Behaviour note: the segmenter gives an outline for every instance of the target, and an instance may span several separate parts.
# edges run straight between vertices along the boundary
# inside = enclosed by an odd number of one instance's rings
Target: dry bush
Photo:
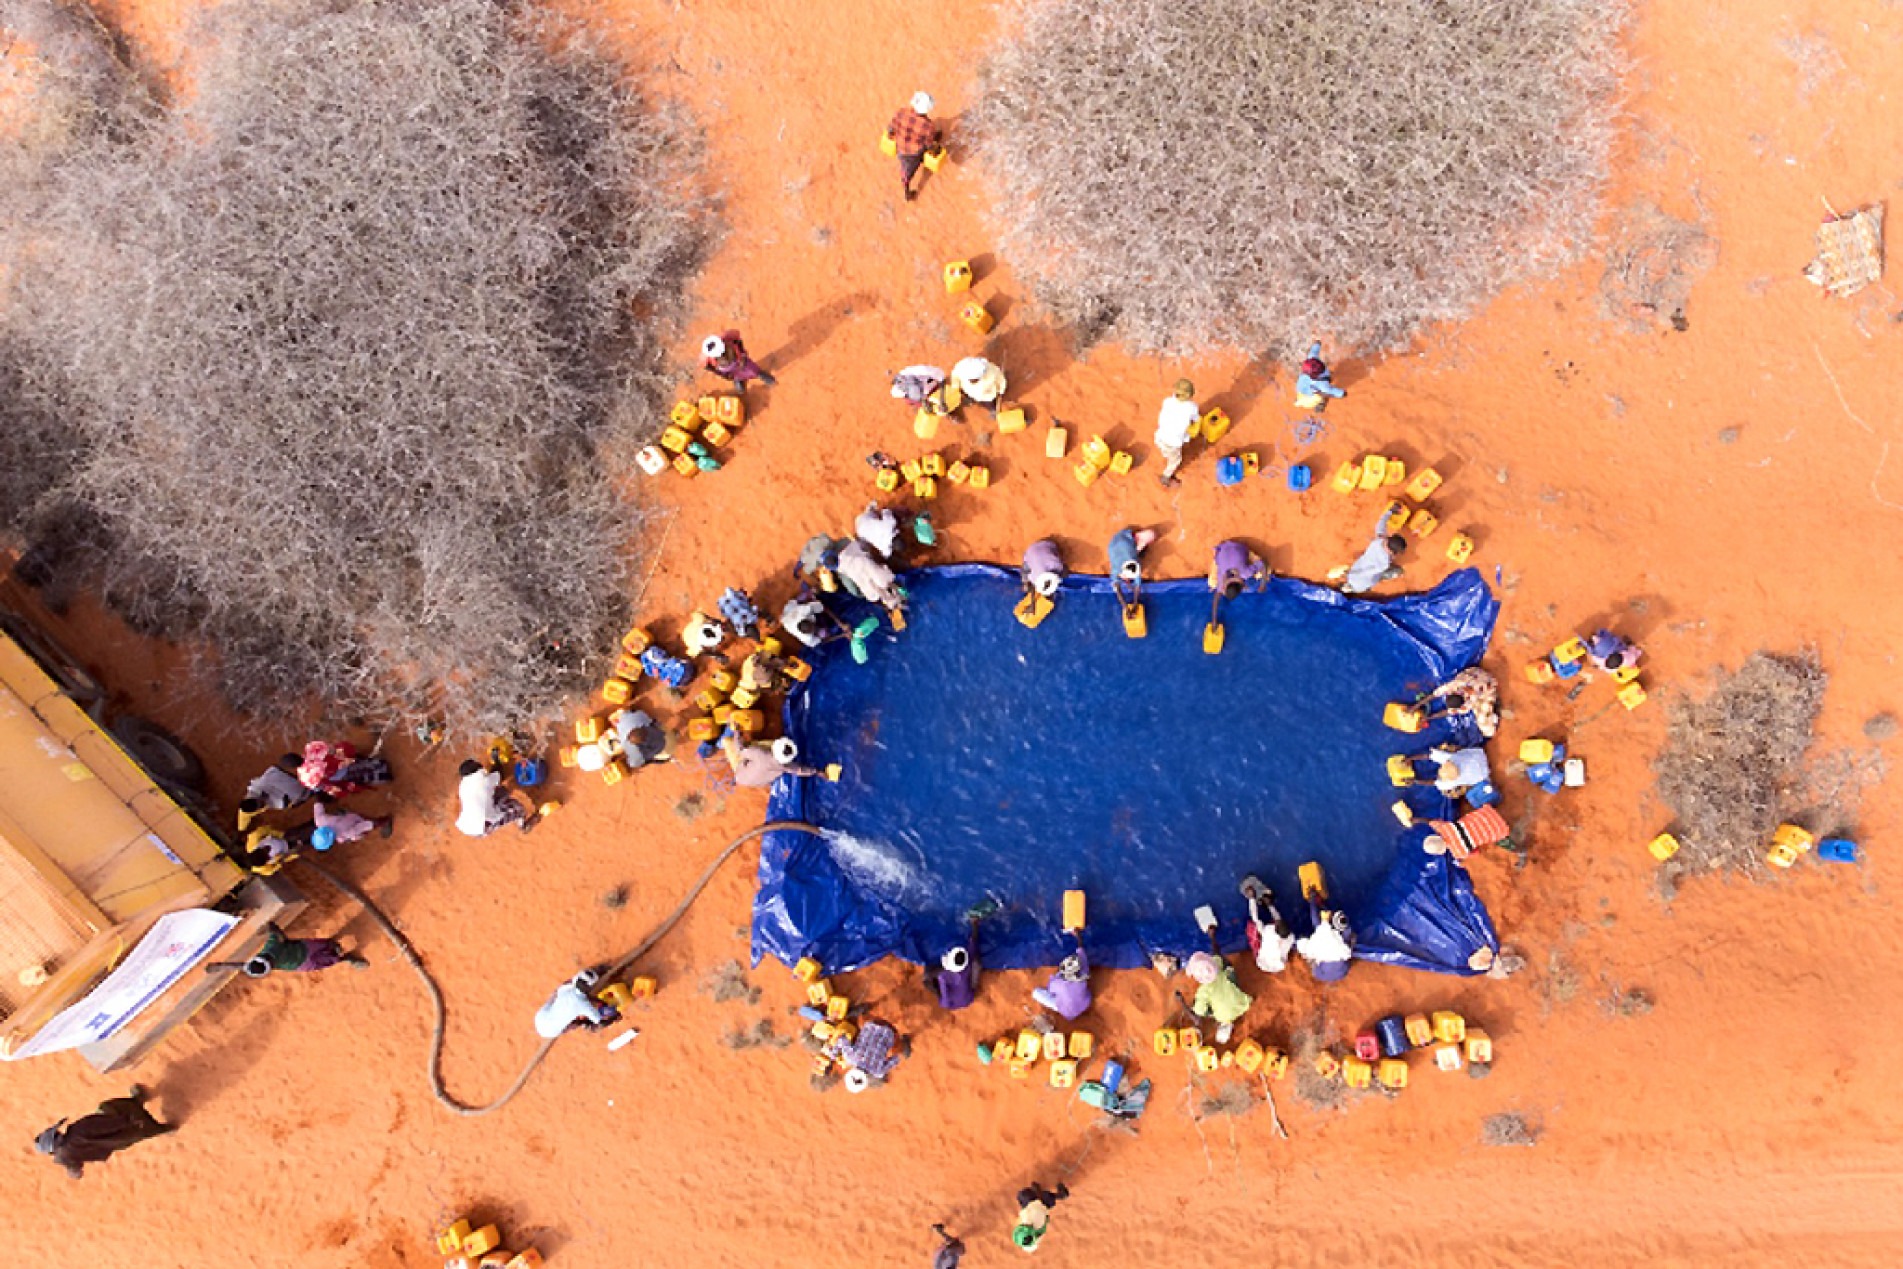
[[[296,0],[216,9],[193,32],[190,98],[143,113],[114,108],[112,128],[65,128],[0,200],[10,272],[0,306],[0,353],[22,392],[5,399],[0,461],[15,460],[15,415],[53,401],[78,434],[71,461],[14,525],[62,501],[91,509],[112,540],[87,556],[98,585],[141,628],[210,644],[232,700],[254,710],[320,700],[342,715],[386,719],[439,715],[468,730],[535,721],[598,675],[623,620],[640,518],[618,495],[623,460],[664,407],[662,328],[704,250],[702,205],[692,186],[692,141],[675,114],[656,107],[575,27],[488,0]]]
[[[1086,341],[1109,335],[1150,351],[1229,345],[1286,355],[1315,337],[1366,350],[1396,346],[1422,323],[1463,316],[1503,286],[1572,258],[1586,245],[1607,168],[1623,2],[1602,0],[1401,0],[1372,7],[1327,0],[1022,0],[984,69],[972,129],[991,178],[1003,249],[1039,298]]]
[[[1541,1126],[1516,1113],[1496,1113],[1485,1118],[1482,1125],[1481,1137],[1484,1144],[1492,1146],[1513,1146],[1530,1147],[1537,1144],[1544,1131]]]
[[[1658,794],[1671,808],[1680,828],[1681,851],[1672,861],[1686,871],[1725,869],[1752,874],[1762,871],[1765,846],[1781,818],[1802,806],[1808,795],[1805,761],[1828,679],[1814,655],[1782,656],[1755,653],[1734,673],[1720,674],[1713,690],[1702,699],[1678,698],[1669,707],[1667,741],[1654,763]]]

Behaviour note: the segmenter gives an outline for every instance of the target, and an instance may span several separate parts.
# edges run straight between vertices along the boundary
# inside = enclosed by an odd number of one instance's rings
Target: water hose
[[[440,1067],[446,1038],[447,1006],[442,990],[413,945],[392,920],[360,887],[306,857],[300,861],[342,894],[357,903],[390,940],[420,978],[429,997],[433,1013],[428,1075],[431,1091],[437,1101],[457,1116],[476,1117],[502,1108],[520,1092],[562,1036],[545,1040],[505,1091],[491,1102],[474,1106],[452,1096],[444,1086]],[[821,829],[802,821],[778,820],[755,826],[735,837],[714,858],[677,906],[641,943],[602,972],[603,981],[613,981],[648,952],[679,923],[726,862],[748,841],[770,831],[796,831],[820,835]]]

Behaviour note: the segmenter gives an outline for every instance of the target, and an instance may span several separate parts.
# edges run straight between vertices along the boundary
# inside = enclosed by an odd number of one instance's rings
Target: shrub
[[[1400,0],[1375,6],[1312,0],[1021,0],[1001,43],[984,64],[972,131],[989,172],[1003,250],[1039,299],[1087,343],[1106,335],[1155,352],[1224,344],[1287,355],[1320,336],[1363,351],[1400,345],[1422,323],[1463,316],[1504,285],[1570,258],[1587,240],[1607,167],[1621,3],[1602,0]]]
[[[145,111],[102,108],[100,128],[56,91],[109,80],[95,64],[78,76],[47,75],[42,101],[75,124],[41,134],[45,149],[0,196],[11,270],[0,305],[0,372],[9,376],[0,462],[60,460],[56,479],[9,483],[35,503],[6,517],[15,528],[75,504],[98,518],[106,541],[82,559],[106,594],[142,628],[209,643],[233,701],[255,710],[319,700],[347,715],[387,720],[436,715],[471,730],[534,722],[599,673],[620,628],[641,516],[618,495],[622,462],[665,405],[661,339],[705,246],[688,136],[674,114],[655,107],[576,27],[490,0],[298,0],[216,9],[193,32],[188,97]]]

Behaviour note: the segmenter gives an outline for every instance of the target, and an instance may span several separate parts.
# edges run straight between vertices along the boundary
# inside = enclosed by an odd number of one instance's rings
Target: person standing
[[[1295,403],[1297,407],[1319,412],[1325,409],[1328,399],[1345,397],[1345,391],[1333,384],[1329,369],[1320,356],[1323,345],[1318,341],[1312,344],[1300,366],[1300,372],[1297,378]]]
[[[941,130],[929,116],[936,102],[927,92],[919,91],[912,96],[908,104],[895,113],[886,131],[894,143],[905,200],[910,202],[918,196],[912,182],[928,151],[939,147],[942,139]]]
[[[34,1147],[65,1169],[70,1178],[79,1179],[86,1164],[102,1163],[118,1152],[148,1139],[176,1131],[179,1125],[158,1121],[145,1106],[150,1094],[143,1086],[134,1085],[126,1097],[106,1100],[92,1113],[70,1123],[62,1120],[38,1134]]]
[[[1018,1192],[1017,1199],[1020,1209],[1012,1234],[1014,1244],[1028,1254],[1036,1251],[1048,1230],[1050,1210],[1058,1202],[1069,1197],[1068,1187],[1061,1181],[1053,1193],[1035,1182]]]
[[[1195,385],[1189,379],[1178,379],[1170,396],[1163,401],[1159,411],[1154,442],[1165,461],[1165,467],[1159,481],[1165,488],[1175,488],[1181,483],[1176,474],[1183,462],[1183,450],[1200,422],[1201,412],[1195,398]]]
[[[748,354],[739,331],[730,329],[719,335],[711,335],[705,338],[701,347],[704,369],[744,390],[754,380],[773,387],[778,381]]]
[[[341,964],[347,964],[360,969],[369,966],[367,959],[355,953],[346,954],[338,940],[333,938],[291,938],[274,924],[267,924],[264,946],[243,966],[245,974],[261,979],[275,972],[319,972]]]
[[[931,1269],[958,1269],[964,1255],[966,1248],[962,1240],[948,1234],[943,1223],[935,1223],[931,1228],[941,1241],[933,1256]]]

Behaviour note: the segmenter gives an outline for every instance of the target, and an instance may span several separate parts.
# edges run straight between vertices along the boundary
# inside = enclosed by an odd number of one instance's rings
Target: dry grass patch
[[[1086,344],[1107,336],[1152,351],[1223,345],[1290,355],[1315,337],[1366,350],[1402,345],[1422,323],[1463,317],[1504,286],[1572,259],[1587,243],[1607,169],[1624,4],[1602,0],[1403,0],[1371,6],[1309,0],[1021,0],[1005,18],[1006,37],[985,62],[971,122],[989,179],[1003,250],[1039,298]]]

